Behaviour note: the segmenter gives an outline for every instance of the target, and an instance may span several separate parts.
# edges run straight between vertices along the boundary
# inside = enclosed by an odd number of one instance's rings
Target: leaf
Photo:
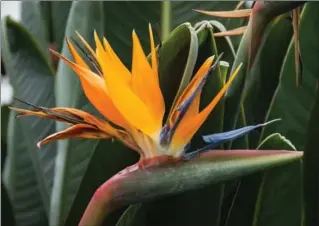
[[[1,195],[2,199],[1,202],[2,210],[1,223],[4,225],[8,225],[15,226],[16,224],[13,213],[12,206],[7,190],[3,183],[2,179],[1,182]]]
[[[319,129],[319,122],[318,118],[319,112],[319,92],[317,87],[317,95],[315,104],[312,109],[309,121],[306,139],[307,139],[305,146],[305,155],[303,160],[304,186],[304,203],[305,209],[304,226],[310,226],[319,224],[319,199],[318,201],[319,193],[319,169],[318,165],[319,159],[318,149],[319,145],[318,139]],[[319,84],[319,78],[318,80],[317,84]],[[312,10],[311,8],[306,10]]]
[[[46,29],[46,24],[44,23],[43,16],[41,13],[41,2],[37,1],[24,1],[22,2],[21,3],[21,23],[28,31],[36,41],[44,55],[48,56],[49,52],[48,51],[48,32]]]
[[[87,208],[81,220],[81,225],[99,225],[104,217],[111,211],[117,207],[161,197],[162,196],[175,194],[206,186],[210,184],[223,182],[227,180],[236,179],[242,176],[272,168],[273,167],[296,161],[302,157],[303,152],[273,151],[240,150],[224,151],[213,151],[205,153],[192,161],[169,163],[167,165],[153,166],[147,168],[132,170],[128,169],[115,176],[103,184],[95,194]]]
[[[48,219],[41,196],[41,188],[38,183],[35,170],[32,161],[30,153],[26,150],[28,149],[27,144],[26,137],[21,129],[21,121],[15,119],[16,112],[11,111],[10,114],[8,136],[8,153],[5,170],[4,171],[4,181],[12,202],[14,217],[17,225],[25,226],[42,225],[48,225]],[[35,153],[37,148],[35,144],[33,150]],[[18,137],[19,142],[16,141]]]
[[[139,211],[142,204],[134,204],[136,205],[132,205],[129,207],[127,209],[123,214],[117,223],[116,226],[129,226],[127,225],[133,226],[136,221],[137,218],[139,217],[140,211]],[[140,223],[139,226],[141,226]]]
[[[9,114],[10,110],[9,110],[8,106],[1,106],[1,148],[3,153],[6,149],[7,135],[8,122]],[[3,165],[2,162],[5,160],[3,159],[2,158],[1,164],[1,170]]]
[[[197,57],[198,53],[198,45],[197,36],[194,29],[189,23],[186,23],[181,25],[172,31],[168,37],[163,41],[163,46],[161,49],[159,57],[159,76],[160,85],[163,95],[165,102],[165,108],[170,109],[179,94],[184,90],[191,79],[193,75]]]
[[[52,107],[54,103],[53,84],[54,86],[54,73],[39,48],[30,35],[21,25],[7,17],[3,19],[2,30],[2,40],[3,60],[16,96],[40,106]],[[25,138],[25,145],[32,161],[41,195],[43,204],[47,214],[48,213],[50,196],[53,180],[55,162],[56,148],[55,144],[51,144],[46,146],[40,150],[36,150],[36,143],[44,137],[55,132],[55,125],[53,121],[47,121],[40,118],[31,118],[20,119],[21,129]],[[23,107],[15,103],[14,106]]]
[[[292,163],[274,168],[245,177],[240,181],[233,205],[229,212],[224,213],[226,217],[225,226],[246,225],[251,225],[255,226],[260,225],[300,225],[301,215],[301,162],[297,161]],[[277,150],[295,150],[294,146],[280,134],[276,133],[266,138],[259,146],[258,149]]]
[[[294,53],[294,49],[293,42],[290,43],[289,48],[282,67],[279,84],[274,95],[270,108],[267,115],[267,118],[281,117],[283,119],[280,126],[274,124],[264,129],[262,137],[266,137],[274,131],[282,134],[290,140],[293,140],[295,145],[298,150],[304,150],[307,138],[307,126],[309,122],[310,110],[315,101],[315,95],[317,87],[317,82],[319,75],[319,66],[315,59],[318,58],[319,46],[319,32],[314,32],[316,26],[314,18],[314,14],[319,19],[318,14],[314,13],[318,6],[315,4],[307,4],[305,6],[301,15],[300,28],[300,49],[303,60],[303,71],[302,73],[304,77],[303,86],[299,88],[296,87],[295,76]]]
[[[272,169],[264,173],[262,179],[259,189],[255,207],[253,226],[266,226],[270,225],[279,226],[286,225],[297,226],[302,225],[302,217],[303,213],[302,206],[302,176],[301,178],[302,168],[301,161],[296,161],[296,162],[283,166]],[[260,144],[259,149],[275,149],[296,150],[289,140],[277,133],[269,136]]]
[[[40,6],[40,12],[43,19],[43,23],[45,23],[46,32],[47,36],[47,42],[54,45],[57,51],[60,52],[62,49],[64,41],[65,30],[67,22],[70,9],[72,2],[70,1],[41,1],[38,3]]]
[[[244,109],[245,107],[246,118],[249,124],[253,124],[265,121],[265,118],[277,86],[278,85],[281,68],[285,56],[292,36],[292,27],[285,14],[273,21],[269,26],[268,30],[260,47],[259,52],[256,57],[255,62],[250,71],[247,79],[244,91],[243,101]],[[249,135],[250,148],[256,148],[259,140],[260,133],[254,133]]]

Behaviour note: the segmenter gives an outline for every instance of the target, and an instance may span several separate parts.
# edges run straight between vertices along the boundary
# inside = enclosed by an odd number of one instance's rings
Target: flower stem
[[[166,38],[169,34],[171,29],[171,2],[169,1],[163,1],[162,4],[162,11],[161,26],[162,40]]]

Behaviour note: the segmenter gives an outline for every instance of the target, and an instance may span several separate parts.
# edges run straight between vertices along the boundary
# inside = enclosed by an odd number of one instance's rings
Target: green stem
[[[161,28],[162,40],[166,38],[169,34],[171,30],[171,2],[169,1],[163,1],[162,3],[162,7]]]

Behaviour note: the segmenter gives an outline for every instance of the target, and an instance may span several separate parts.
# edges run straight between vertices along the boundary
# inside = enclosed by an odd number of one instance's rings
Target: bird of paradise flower
[[[165,104],[159,84],[158,71],[158,56],[154,41],[151,25],[149,25],[149,31],[151,51],[151,59],[149,63],[138,37],[134,31],[132,35],[133,43],[132,70],[130,71],[126,68],[106,39],[100,40],[96,32],[94,34],[96,51],[89,45],[81,35],[77,33],[79,38],[87,49],[90,61],[95,69],[95,73],[77,51],[69,39],[66,40],[70,51],[74,58],[73,62],[56,52],[51,50],[74,70],[80,79],[83,90],[88,99],[107,120],[103,120],[79,109],[61,107],[49,108],[35,106],[24,101],[35,109],[30,110],[11,107],[11,109],[18,111],[18,116],[24,116],[33,115],[48,118],[67,123],[70,127],[62,131],[57,132],[45,138],[38,143],[38,147],[46,143],[62,139],[77,138],[104,139],[115,138],[125,145],[138,152],[142,160],[162,156],[191,158],[195,154],[215,147],[227,141],[243,135],[256,128],[266,125],[267,123],[247,127],[223,133],[203,136],[208,146],[186,155],[187,145],[195,134],[218,103],[240,70],[241,64],[233,72],[224,86],[219,92],[203,110],[199,111],[200,99],[202,90],[208,77],[218,64],[222,54],[215,61],[215,56],[209,57],[201,66],[185,89],[176,99],[170,110],[166,121],[164,123]]]

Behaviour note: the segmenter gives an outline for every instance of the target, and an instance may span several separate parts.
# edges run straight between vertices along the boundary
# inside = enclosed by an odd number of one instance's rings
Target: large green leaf
[[[317,88],[316,103],[312,110],[309,122],[307,134],[307,141],[305,146],[304,167],[303,171],[304,173],[304,187],[305,209],[305,219],[304,224],[305,226],[318,225],[319,223],[319,168],[318,164],[319,160],[319,154],[318,149],[319,145],[319,141],[318,137],[319,133],[319,92]]]
[[[243,178],[239,184],[231,208],[223,213],[224,215],[223,225],[227,226],[244,225],[252,225],[256,226],[267,225],[300,225],[301,221],[302,208],[301,201],[301,162],[297,161],[293,163],[271,169],[263,173],[257,173]],[[295,150],[293,145],[281,135],[276,133],[269,136],[259,145],[258,149],[276,150],[280,149],[291,150]],[[288,202],[290,206],[286,206]]]
[[[27,151],[28,147],[28,142],[26,141],[26,137],[21,129],[21,121],[15,119],[16,112],[11,111],[9,120],[8,141],[8,154],[6,164],[4,171],[4,181],[12,202],[15,220],[17,225],[26,226],[42,225],[44,226],[48,224],[48,219],[41,196],[41,186],[38,185],[35,169],[33,165],[30,153]],[[34,144],[33,150],[36,154],[36,147]],[[16,141],[18,137],[19,142]]]
[[[44,25],[46,29],[47,39],[47,43],[53,44],[57,51],[61,51],[62,47],[63,47],[65,31],[67,21],[72,1],[39,1],[39,2],[35,4],[39,4],[40,10],[36,13],[40,13],[42,17],[42,21],[40,22],[44,23]],[[29,8],[25,8],[26,12]]]
[[[299,226],[302,224],[303,211],[302,200],[302,185],[301,170],[302,168],[301,161],[296,161],[296,162],[283,166],[272,169],[264,173],[262,179],[258,192],[254,213],[253,226],[269,226],[267,225],[280,226],[284,225]],[[295,150],[295,147],[287,140],[279,134],[273,134],[268,137],[260,144],[259,149],[276,149]]]
[[[4,63],[14,90],[14,95],[24,100],[29,101],[36,105],[45,106],[50,107],[54,105],[54,95],[53,91],[54,79],[54,75],[52,70],[42,53],[28,32],[19,24],[8,18],[4,18],[2,25],[2,46]],[[48,212],[49,206],[51,189],[53,181],[54,168],[56,149],[54,144],[47,145],[40,150],[36,150],[36,144],[37,142],[55,131],[55,126],[54,122],[38,118],[29,117],[20,119],[21,129],[25,137],[24,142],[31,159],[35,172],[45,210]],[[16,106],[26,108],[20,104],[14,104]]]
[[[15,226],[16,224],[14,217],[13,210],[12,206],[11,201],[8,194],[7,189],[4,185],[2,179],[1,182],[1,204],[2,208],[1,217],[1,222],[4,226],[5,225]]]
[[[292,36],[292,28],[291,23],[287,19],[287,15],[281,16],[270,24],[268,30],[260,47],[259,53],[256,57],[255,62],[251,69],[250,74],[247,79],[246,86],[244,92],[243,102],[245,110],[246,119],[248,124],[256,124],[264,122],[265,118],[278,83],[282,64],[288,48],[288,46]],[[249,135],[250,148],[256,148],[259,138],[259,134],[256,130]]]
[[[307,3],[301,15],[300,28],[300,48],[303,65],[302,73],[304,78],[303,84],[301,88],[296,87],[295,77],[294,52],[293,42],[290,45],[287,54],[285,58],[280,77],[280,81],[274,96],[267,116],[267,120],[274,118],[283,118],[282,122],[271,125],[264,129],[263,138],[274,131],[281,133],[290,140],[293,140],[297,150],[302,150],[304,149],[307,136],[307,126],[309,121],[310,113],[309,108],[310,110],[315,101],[315,95],[317,87],[317,82],[319,75],[319,66],[316,60],[318,58],[319,46],[319,32],[315,32],[316,23],[315,22],[319,15],[315,13],[318,8],[318,4]]]
[[[1,159],[1,169],[2,169],[4,158],[5,160],[5,155],[3,155],[6,150],[7,136],[7,132],[8,124],[9,114],[10,110],[9,110],[8,106],[1,106],[1,113],[0,111],[1,117],[1,149],[2,155],[1,155],[3,159]]]
[[[145,201],[163,196],[175,194],[206,186],[210,184],[238,178],[242,176],[272,168],[283,164],[300,160],[303,153],[299,152],[279,151],[272,151],[266,150],[262,151],[250,150],[234,150],[224,151],[212,150],[201,155],[190,161],[181,161],[173,162],[169,161],[166,165],[152,166],[145,168],[130,168],[114,176],[100,187],[98,191],[92,199],[81,221],[81,225],[100,225],[107,214],[120,206]],[[155,218],[151,225],[158,225]]]
[[[132,205],[129,207],[127,209],[122,215],[118,222],[117,222],[116,226],[138,226],[143,226],[145,221],[144,218],[142,221],[141,217],[145,217],[145,215],[144,211],[140,211],[141,206],[142,204],[140,203],[138,204]]]
[[[21,22],[24,27],[30,32],[33,37],[37,42],[37,43],[43,52],[47,57],[48,54],[48,32],[45,22],[44,24],[43,16],[41,13],[41,8],[40,4],[42,4],[38,1],[25,1],[21,2]]]

